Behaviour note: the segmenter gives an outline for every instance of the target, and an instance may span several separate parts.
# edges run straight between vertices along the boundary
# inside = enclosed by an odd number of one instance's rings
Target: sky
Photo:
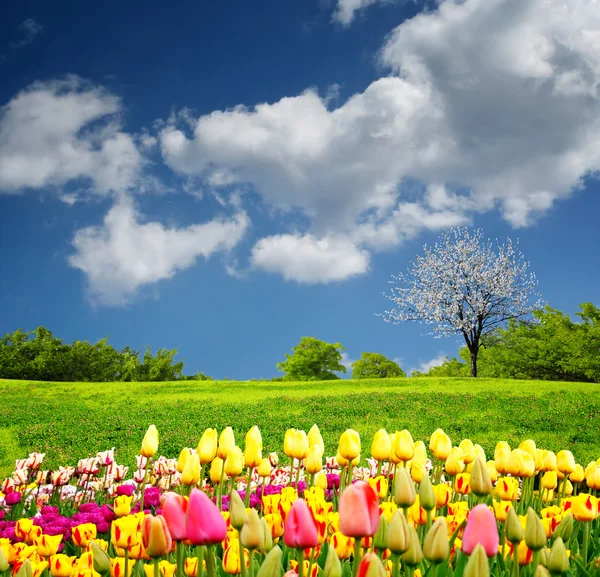
[[[600,13],[594,0],[285,0],[199,2],[115,1],[96,3],[7,0],[0,25],[0,332],[45,326],[67,342],[105,338],[116,347],[177,348],[188,375],[200,370],[216,378],[244,379],[276,377],[276,366],[305,335],[343,344],[347,366],[365,351],[379,352],[398,361],[405,370],[424,369],[458,352],[458,338],[434,339],[422,324],[387,325],[377,314],[387,309],[390,276],[406,270],[423,248],[452,226],[480,227],[489,238],[514,239],[539,279],[539,290],[549,305],[573,314],[584,301],[598,302],[600,126]]]

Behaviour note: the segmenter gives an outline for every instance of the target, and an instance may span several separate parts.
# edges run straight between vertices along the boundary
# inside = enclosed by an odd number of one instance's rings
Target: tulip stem
[[[303,577],[304,573],[304,549],[300,548],[299,550],[298,548],[298,577]]]
[[[215,568],[214,545],[207,545],[206,547],[207,567],[207,571],[208,577],[215,577]],[[243,562],[240,560],[240,564]]]
[[[245,577],[246,575],[245,559],[244,548],[241,539],[238,539],[239,551],[240,567],[241,577]],[[251,572],[252,570],[252,558],[251,560]]]
[[[202,546],[198,546],[196,547],[197,559],[197,568],[196,577],[203,577],[204,569],[204,547]]]
[[[582,553],[582,557],[585,565],[587,564],[588,554],[588,547],[590,528],[590,522],[583,522],[583,532]]]
[[[541,550],[537,549],[533,551],[532,564],[532,572],[534,575],[536,570],[539,563],[540,555],[540,551]]]
[[[308,568],[307,577],[311,577],[311,573],[314,562],[315,548],[311,548],[311,553],[310,555]]]
[[[294,472],[295,458],[292,457],[290,468],[290,477],[288,486],[290,487],[293,486],[294,482]]]
[[[393,570],[392,577],[399,577],[400,575],[400,555],[394,555],[393,558]]]
[[[181,541],[177,541],[176,544],[176,573],[178,577],[181,577],[183,573],[183,552],[184,554],[183,544]],[[154,577],[159,577],[158,575]]]
[[[225,473],[224,468],[224,462],[221,467],[221,472],[219,484],[218,495],[218,507],[221,511],[222,509],[222,501],[223,485]]]
[[[353,577],[357,577],[360,563],[361,539],[360,537],[355,537],[355,543],[352,570],[353,568]]]
[[[254,566],[254,558],[255,550],[251,548],[250,553],[250,559],[249,557],[250,563],[250,577],[254,577],[255,573]],[[245,558],[243,555],[240,559],[240,567],[242,567],[242,565],[245,565]]]
[[[160,577],[159,560],[159,558],[157,557],[153,559],[154,573],[154,577]]]
[[[376,476],[380,476],[382,468],[382,461],[378,461],[377,471],[376,472]]]
[[[250,488],[252,477],[254,471],[254,467],[248,467],[248,478],[245,495],[244,504],[245,508],[248,508],[249,504]]]

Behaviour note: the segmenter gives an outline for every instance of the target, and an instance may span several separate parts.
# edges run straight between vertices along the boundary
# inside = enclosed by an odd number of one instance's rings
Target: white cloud
[[[311,235],[298,235],[289,234],[266,237],[261,239],[255,244],[252,250],[251,260],[254,267],[268,271],[281,273],[285,279],[309,284],[316,283],[327,283],[342,280],[352,276],[363,274],[368,270],[369,262],[369,256],[366,251],[358,249],[352,242],[345,238],[328,237],[318,238]]]
[[[282,210],[298,209],[311,221],[303,236],[285,234],[257,243],[258,249],[269,249],[268,268],[297,280],[328,279],[321,265],[326,251],[314,249],[315,239],[346,238],[351,267],[341,263],[335,276],[356,274],[368,260],[361,251],[386,249],[420,233],[467,222],[475,213],[498,209],[513,226],[526,226],[582,184],[583,178],[600,170],[600,12],[593,0],[441,0],[435,10],[424,12],[396,27],[381,50],[381,60],[392,72],[335,108],[313,90],[269,104],[215,111],[194,120],[187,111],[182,127],[172,119],[158,136],[164,160],[180,173],[199,176],[209,182],[237,182],[252,186],[265,202]],[[344,4],[355,11],[363,2]],[[308,265],[314,255],[317,265]]]
[[[102,89],[91,85],[76,77],[34,84],[21,92],[0,110],[0,193],[18,193],[28,188],[40,188],[48,186],[59,186],[76,179],[90,180],[96,193],[106,194],[112,191],[123,191],[135,183],[142,165],[142,158],[131,136],[121,131],[118,117],[123,108],[120,100]]]
[[[43,29],[43,26],[34,19],[32,18],[28,18],[19,24],[19,30],[22,32],[23,36],[21,40],[17,42],[11,43],[15,48],[19,48],[31,43]]]
[[[84,272],[87,278],[90,299],[97,304],[110,306],[126,304],[141,286],[172,277],[176,272],[193,266],[199,257],[207,258],[218,252],[228,252],[238,244],[249,226],[249,221],[246,213],[240,212],[231,218],[216,218],[208,222],[183,228],[169,228],[158,222],[140,222],[140,216],[129,198],[121,198],[108,212],[101,226],[90,226],[77,231],[73,240],[75,252],[69,259],[70,265]]]
[[[335,11],[333,15],[333,19],[345,25],[349,25],[353,20],[357,12],[381,0],[338,0]]]
[[[442,365],[446,361],[447,355],[443,352],[438,355],[427,361],[422,362],[418,367],[414,367],[407,371],[407,375],[411,375],[413,371],[417,371],[421,373],[427,373],[431,368]]]

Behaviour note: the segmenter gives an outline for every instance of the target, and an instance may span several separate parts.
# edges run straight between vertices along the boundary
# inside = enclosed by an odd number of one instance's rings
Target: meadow
[[[204,429],[210,427],[220,430],[231,424],[241,444],[244,434],[255,424],[263,433],[264,452],[277,451],[281,454],[284,432],[291,427],[307,430],[315,423],[319,424],[325,443],[325,454],[334,456],[341,433],[348,428],[356,429],[364,438],[363,457],[368,457],[369,444],[376,430],[383,427],[390,432],[408,428],[416,439],[427,440],[435,429],[442,427],[455,443],[467,437],[478,443],[491,455],[498,440],[507,440],[513,447],[526,438],[533,438],[539,447],[551,450],[570,449],[579,463],[585,464],[600,456],[600,384],[486,379],[408,378],[378,380],[307,382],[182,381],[167,383],[57,383],[0,380],[0,476],[12,471],[14,460],[36,450],[46,453],[45,468],[77,463],[78,459],[115,446],[117,463],[132,464],[147,426],[153,422],[159,430],[161,454],[176,457],[183,446],[195,447]]]

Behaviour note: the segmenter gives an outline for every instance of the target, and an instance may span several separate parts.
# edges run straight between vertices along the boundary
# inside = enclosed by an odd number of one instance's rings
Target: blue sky
[[[389,305],[382,295],[392,274],[404,270],[425,244],[455,224],[481,227],[488,236],[517,239],[538,278],[540,292],[551,306],[573,313],[582,301],[598,302],[598,171],[600,167],[600,15],[592,0],[442,0],[425,3],[408,0],[291,0],[284,2],[106,2],[97,4],[10,1],[0,23],[0,331],[46,326],[67,341],[109,339],[114,346],[177,347],[189,373],[201,370],[213,376],[244,379],[275,376],[275,365],[305,334],[345,345],[347,363],[365,351],[377,351],[399,360],[406,371],[457,352],[458,339],[433,339],[421,325],[388,326],[375,316]]]

